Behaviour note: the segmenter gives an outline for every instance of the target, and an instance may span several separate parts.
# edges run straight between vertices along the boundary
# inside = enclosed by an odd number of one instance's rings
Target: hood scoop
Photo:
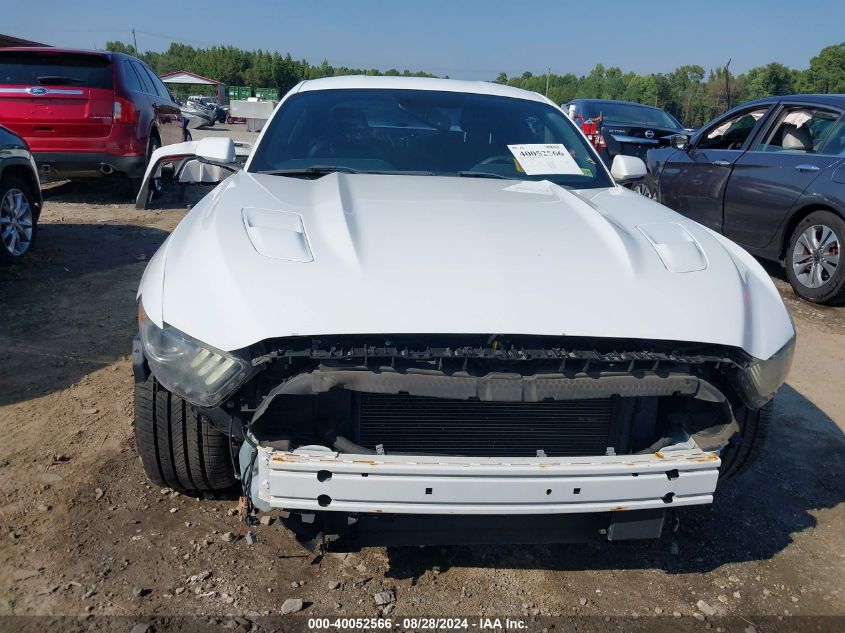
[[[260,208],[247,207],[242,209],[243,222],[248,236],[254,248],[262,255],[269,258],[306,263],[314,260],[304,228],[301,215],[294,212]]]
[[[644,234],[658,254],[666,268],[672,273],[683,273],[700,271],[707,268],[707,261],[702,249],[693,236],[682,226],[676,223],[655,223],[636,226],[640,232]]]

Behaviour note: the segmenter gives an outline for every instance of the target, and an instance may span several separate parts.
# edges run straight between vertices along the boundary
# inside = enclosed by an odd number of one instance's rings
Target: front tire
[[[187,492],[195,492],[228,489],[236,483],[228,436],[216,429],[180,397],[167,390],[150,375],[145,382],[135,384],[134,426],[137,448],[145,471],[149,479],[159,485]]]
[[[740,428],[741,440],[724,448],[720,456],[722,462],[720,467],[719,480],[728,480],[745,472],[758,458],[764,445],[772,419],[773,409],[773,399],[759,409],[749,409],[745,407],[738,407],[733,411]]]
[[[642,179],[631,186],[633,191],[647,198],[651,199],[655,199],[655,194],[650,184],[644,179]]]
[[[797,295],[811,302],[832,305],[837,305],[845,302],[845,263],[840,263],[841,248],[845,240],[845,220],[830,211],[817,211],[810,214],[797,224],[790,237],[786,253],[785,264],[787,277]]]
[[[34,204],[36,199],[30,184],[15,176],[10,176],[0,181],[0,261],[7,263],[13,263],[21,260],[33,246],[37,230],[37,209]]]

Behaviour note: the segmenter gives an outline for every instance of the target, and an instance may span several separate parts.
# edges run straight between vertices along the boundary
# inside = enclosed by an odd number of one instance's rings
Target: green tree
[[[771,95],[781,95],[795,93],[795,72],[782,64],[774,62],[764,66],[750,69],[746,75],[744,88],[741,97],[743,101]]]
[[[811,93],[845,93],[845,42],[823,48],[818,55],[810,60],[809,68],[801,73],[798,82],[801,91]]]
[[[555,103],[563,104],[577,97],[619,99],[653,105],[667,110],[688,126],[697,127],[740,101],[763,96],[794,92],[845,93],[845,43],[824,48],[810,60],[808,70],[796,71],[776,62],[752,69],[745,75],[733,75],[724,68],[712,70],[706,76],[703,67],[696,65],[684,65],[667,74],[656,73],[644,75],[598,64],[586,75],[578,76],[573,73],[536,75],[529,71],[510,77],[504,72],[499,73],[494,82],[545,94]],[[163,52],[150,51],[138,54],[128,43],[109,41],[106,46],[107,50],[136,54],[160,74],[171,71],[186,70],[219,80],[226,84],[277,88],[282,95],[303,79],[353,74],[430,77],[434,75],[421,71],[390,69],[360,69],[331,65],[327,59],[316,65],[273,51],[255,50],[251,51],[229,46],[201,48],[174,42]]]

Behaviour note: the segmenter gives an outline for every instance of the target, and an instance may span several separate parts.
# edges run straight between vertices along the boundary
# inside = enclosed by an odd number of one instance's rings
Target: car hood
[[[458,333],[559,335],[704,342],[738,347],[759,358],[768,358],[794,334],[791,322],[772,281],[749,255],[722,237],[652,201],[622,188],[570,191],[546,182],[420,176],[331,174],[314,180],[239,172],[222,183],[189,212],[150,263],[139,292],[149,315],[219,349],[234,350],[274,337],[341,334]]]

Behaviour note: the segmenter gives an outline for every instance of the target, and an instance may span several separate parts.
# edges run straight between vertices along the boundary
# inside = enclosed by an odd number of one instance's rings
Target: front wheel
[[[645,197],[650,199],[654,199],[655,195],[650,184],[643,180],[636,182],[632,187],[632,190],[637,193]]]
[[[35,198],[31,186],[18,177],[8,177],[0,181],[0,242],[0,261],[11,262],[19,261],[31,248],[35,239],[37,227],[37,212],[33,204]]]
[[[228,489],[236,483],[228,436],[216,429],[183,399],[167,390],[150,375],[144,383],[135,383],[134,414],[134,426],[137,449],[148,478],[156,484],[188,492]]]
[[[810,214],[795,227],[788,243],[785,263],[787,276],[795,292],[804,299],[817,303],[835,305],[845,302],[845,265],[840,264],[841,247],[845,238],[845,220],[830,211],[817,211]]]
[[[730,444],[722,450],[720,457],[722,462],[719,475],[720,480],[728,480],[744,472],[755,462],[762,450],[771,423],[773,411],[773,399],[759,409],[749,409],[739,405],[734,411],[735,418],[739,424],[741,440],[735,443]]]

